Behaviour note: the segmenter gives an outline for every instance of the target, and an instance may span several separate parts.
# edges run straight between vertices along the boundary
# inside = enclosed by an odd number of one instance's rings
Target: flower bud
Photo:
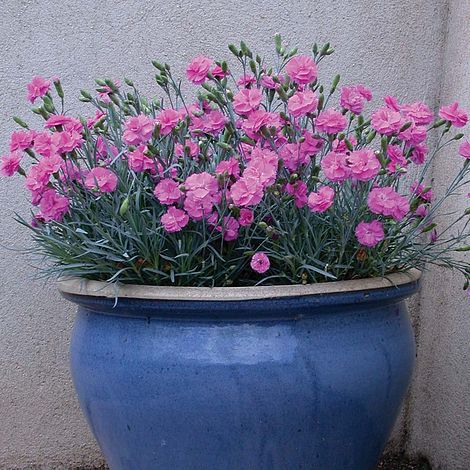
[[[22,127],[26,129],[28,129],[28,126],[25,121],[24,122],[21,118],[14,116],[16,117],[13,117],[14,122],[21,126]]]
[[[122,203],[120,208],[119,211],[120,216],[124,216],[127,213],[129,205],[129,197],[126,197]]]
[[[57,94],[61,100],[64,98],[64,94],[63,89],[61,83],[59,79],[57,79],[53,81]]]

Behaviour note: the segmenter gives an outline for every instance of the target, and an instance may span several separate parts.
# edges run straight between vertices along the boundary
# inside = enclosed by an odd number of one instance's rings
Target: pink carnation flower
[[[45,132],[37,133],[34,138],[33,146],[35,151],[39,154],[46,157],[50,156],[57,153],[58,151],[55,145],[52,144],[52,134],[46,130]]]
[[[228,160],[223,160],[217,165],[216,169],[216,173],[217,175],[221,175],[225,174],[228,176],[233,176],[237,177],[241,174],[240,173],[239,161],[233,157]]]
[[[160,126],[160,131],[161,135],[166,135],[170,134],[172,130],[176,127],[180,119],[180,113],[174,109],[168,108],[170,109],[165,109],[160,112],[157,117],[156,121]]]
[[[47,94],[50,89],[51,82],[39,76],[36,76],[32,78],[32,80],[27,86],[27,99],[33,104],[37,98],[42,97]]]
[[[129,168],[133,171],[139,173],[139,172],[150,171],[150,173],[155,173],[155,163],[153,159],[149,157],[143,153],[148,150],[145,145],[141,145],[133,151],[128,154],[127,159]]]
[[[261,182],[261,175],[257,169],[253,168],[246,174],[244,173],[243,177],[233,184],[231,188],[230,194],[234,204],[240,207],[255,206],[262,200],[264,194],[263,189],[263,185]]]
[[[95,167],[88,173],[85,179],[85,186],[89,189],[98,191],[104,193],[112,192],[117,188],[118,179],[115,173],[108,169],[103,167]]]
[[[470,159],[470,142],[468,141],[461,143],[459,147],[459,154],[463,157],[467,159]]]
[[[379,161],[372,150],[366,149],[360,149],[362,150],[353,151],[347,158],[348,165],[350,169],[352,178],[359,181],[368,181],[374,178],[379,173],[381,166]]]
[[[60,132],[54,132],[51,137],[51,146],[59,153],[67,153],[71,152],[76,149],[80,148],[83,142],[83,138],[81,134],[75,131],[64,130]]]
[[[192,219],[196,220],[200,220],[211,212],[214,204],[216,204],[220,198],[219,195],[217,179],[213,176],[206,172],[191,174],[186,180],[184,184],[186,191],[186,197],[184,203],[184,208]]]
[[[167,178],[160,181],[156,186],[154,190],[154,194],[157,199],[163,204],[168,205],[175,203],[179,201],[183,194],[179,188],[179,184],[175,181]]]
[[[427,134],[427,129],[423,126],[418,126],[412,121],[410,126],[406,129],[398,134],[398,138],[402,140],[411,146],[419,144],[426,140]]]
[[[255,177],[259,177],[259,180],[264,189],[274,183],[277,175],[278,161],[279,159],[276,153],[270,150],[258,147],[255,147],[252,151],[250,160],[243,174],[245,176],[251,174],[252,169],[256,169]]]
[[[410,210],[409,202],[406,197],[400,195],[391,187],[379,187],[371,190],[368,197],[368,207],[373,213],[391,217],[398,221],[402,220]]]
[[[254,219],[254,215],[252,210],[246,208],[242,208],[241,210],[240,208],[240,213],[238,221],[240,226],[248,227],[252,224]]]
[[[184,145],[184,146],[178,142],[175,146],[175,155],[180,157],[184,157],[187,153],[190,157],[197,157],[199,153],[199,144],[190,139],[186,139]]]
[[[248,88],[252,86],[257,81],[255,76],[251,74],[244,74],[236,81],[237,85],[243,87]]]
[[[347,121],[346,117],[339,112],[334,109],[330,108],[321,112],[318,116],[315,121],[315,125],[316,129],[320,132],[324,132],[328,134],[334,134],[340,132],[345,129],[347,125]]]
[[[307,203],[308,200],[307,195],[307,185],[302,181],[298,181],[293,184],[289,183],[286,186],[286,190],[288,194],[294,197],[294,202],[297,208],[304,207]]]
[[[52,221],[61,221],[64,215],[69,209],[69,202],[68,198],[59,194],[53,189],[49,189],[43,193],[40,203],[40,212],[39,217],[43,219],[45,222]]]
[[[160,219],[163,226],[165,230],[169,233],[179,232],[187,225],[189,221],[189,217],[184,210],[179,209],[173,206],[170,206],[165,214]]]
[[[387,155],[391,161],[387,166],[387,170],[392,173],[394,173],[397,171],[398,167],[402,168],[406,168],[408,163],[407,159],[405,158],[402,150],[400,146],[395,144],[396,145],[387,145]]]
[[[432,202],[432,200],[434,196],[433,192],[431,188],[425,188],[424,185],[418,183],[418,181],[413,182],[413,183],[410,188],[412,192],[412,193],[416,195],[422,199],[427,202]]]
[[[261,80],[260,82],[263,87],[267,89],[276,89],[277,85],[273,78],[271,76],[264,73],[261,78]]]
[[[341,88],[340,104],[342,107],[350,111],[355,114],[360,114],[363,110],[365,102],[372,100],[372,95],[370,91],[365,87],[361,85],[346,87]]]
[[[262,93],[256,88],[249,89],[243,89],[237,93],[234,97],[233,102],[233,107],[236,113],[240,115],[246,115],[255,110],[260,106],[262,98]]]
[[[238,238],[239,229],[240,225],[238,221],[234,217],[230,216],[224,216],[222,226],[216,226],[216,230],[223,233],[223,237],[225,241],[232,241]]]
[[[424,144],[419,144],[413,148],[410,158],[415,164],[420,165],[424,163],[428,152],[428,147]]]
[[[372,114],[371,123],[372,128],[380,134],[389,136],[399,131],[403,123],[402,117],[400,113],[392,110],[387,107],[383,107],[378,110]]]
[[[142,143],[146,143],[150,138],[154,130],[155,124],[154,120],[145,115],[141,114],[127,119],[124,125],[123,139],[127,145],[138,145]]]
[[[322,213],[329,209],[333,203],[335,194],[335,192],[332,187],[327,186],[323,186],[318,189],[317,193],[312,191],[308,197],[308,206],[312,212]]]
[[[360,222],[356,228],[355,231],[356,236],[360,244],[369,247],[373,247],[375,246],[384,239],[384,233],[383,224],[379,221],[375,220],[369,223],[365,222]]]
[[[429,108],[425,103],[421,102],[414,102],[416,103],[406,104],[402,105],[400,108],[402,112],[407,118],[411,119],[418,125],[426,125],[430,124],[433,120],[433,114]]]
[[[310,161],[309,154],[304,152],[301,148],[301,144],[297,143],[287,143],[280,149],[279,155],[283,162],[285,167],[293,172],[297,170],[301,165],[307,165]]]
[[[69,116],[61,114],[57,115],[51,115],[46,121],[44,125],[46,129],[54,127],[58,128],[60,125],[62,128],[62,130],[73,131],[81,133],[83,129],[83,126],[79,119]]]
[[[463,127],[467,124],[468,120],[468,115],[463,109],[459,108],[458,102],[455,102],[450,105],[441,107],[439,112],[439,116],[443,119],[450,122],[453,125],[458,128]]]
[[[25,181],[25,185],[32,195],[33,199],[33,204],[36,205],[39,201],[42,194],[46,189],[49,182],[50,174],[45,171],[40,165],[36,164],[31,166],[27,174]]]
[[[269,259],[266,254],[262,252],[258,252],[253,255],[251,259],[250,265],[252,269],[256,272],[261,274],[264,273],[269,270],[270,266],[270,262]]]
[[[186,75],[189,80],[193,83],[199,85],[206,81],[208,72],[213,63],[211,59],[201,55],[193,59],[187,67],[186,71]]]
[[[225,72],[224,71],[220,65],[216,65],[212,68],[211,73],[215,78],[217,78],[222,79],[227,76],[229,75],[229,71]]]
[[[351,170],[348,165],[345,154],[333,152],[329,152],[321,161],[321,167],[326,178],[333,182],[340,182],[345,180],[351,175]]]
[[[244,121],[243,119],[242,128],[250,138],[254,139],[258,139],[258,134],[262,127],[270,125],[271,119],[270,113],[262,109],[251,112],[248,116]]]
[[[33,146],[33,140],[36,134],[34,131],[16,131],[12,133],[10,140],[10,146],[9,146],[11,153],[20,150],[24,150]]]
[[[22,157],[22,154],[19,152],[13,152],[7,155],[3,155],[0,160],[0,173],[4,176],[8,176],[8,177],[12,176],[19,170]]]
[[[313,82],[317,77],[317,66],[315,62],[312,57],[305,55],[297,55],[290,59],[286,67],[286,72],[289,77],[297,84],[304,85]]]
[[[313,91],[307,90],[303,92],[296,92],[288,101],[288,110],[294,117],[298,118],[304,116],[308,113],[314,112],[318,104],[318,99]]]

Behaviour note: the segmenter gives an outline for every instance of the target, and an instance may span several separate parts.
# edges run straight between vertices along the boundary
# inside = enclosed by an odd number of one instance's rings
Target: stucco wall
[[[447,2],[443,0],[391,0],[384,2],[361,0],[294,0],[286,2],[261,1],[251,2],[217,0],[148,2],[133,0],[60,0],[5,0],[0,5],[0,78],[1,87],[0,152],[6,151],[8,135],[14,127],[10,115],[28,116],[24,87],[33,74],[61,76],[68,98],[68,108],[73,111],[80,88],[92,88],[94,77],[131,78],[147,93],[156,92],[150,61],[157,58],[172,63],[181,74],[188,60],[197,53],[230,57],[223,45],[243,39],[263,52],[271,51],[273,33],[280,32],[293,43],[305,48],[313,41],[330,41],[338,51],[330,60],[322,63],[322,76],[330,76],[337,70],[342,71],[345,83],[362,82],[370,86],[378,97],[388,93],[402,99],[422,99],[436,106],[440,91],[443,48],[447,15]],[[27,234],[11,220],[14,210],[27,215],[26,195],[19,180],[1,180],[0,191],[0,468],[24,468],[35,463],[49,469],[101,462],[101,457],[79,412],[68,373],[68,345],[73,318],[73,308],[60,299],[53,285],[36,280],[26,258],[8,249],[27,245]],[[419,381],[414,394],[417,413],[413,414],[413,449],[431,451],[434,437],[423,440],[421,435],[428,432],[430,422],[423,419],[430,385],[443,380],[446,364],[441,356],[451,352],[456,363],[463,351],[453,347],[450,333],[456,327],[450,319],[457,308],[454,302],[446,315],[447,335],[440,344],[431,343],[437,312],[429,317],[428,332],[421,335],[430,345],[420,351],[432,349],[442,371]],[[468,2],[455,1],[452,12],[459,22],[459,6]],[[453,418],[458,404],[446,411],[444,423]],[[423,359],[419,369],[425,376],[431,365]],[[437,437],[441,429],[437,423],[432,429]],[[468,406],[459,394],[460,407]],[[455,84],[464,85],[463,79],[456,79]],[[427,285],[433,286],[431,276]]]
[[[470,463],[470,303],[462,293],[461,279],[453,273],[440,269],[433,269],[425,275],[421,298],[418,359],[410,406],[410,431],[409,452],[421,452],[428,456],[434,469],[469,470]],[[457,100],[468,109],[470,104],[470,0],[450,0],[449,5],[448,25],[445,35],[445,55],[442,79],[441,103],[446,104]],[[453,151],[443,152],[433,170],[435,189],[441,193],[450,182],[457,166],[462,164],[462,159]],[[444,210],[465,210],[470,204],[468,199],[461,198],[447,205]],[[462,256],[470,257],[469,253],[462,253]]]

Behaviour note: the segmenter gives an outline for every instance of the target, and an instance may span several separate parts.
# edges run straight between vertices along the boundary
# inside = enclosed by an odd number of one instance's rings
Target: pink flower
[[[173,206],[170,206],[165,214],[160,219],[163,226],[165,230],[169,233],[179,232],[187,225],[189,221],[189,217],[184,210],[179,209]]]
[[[345,129],[347,125],[347,121],[346,117],[339,112],[334,109],[330,108],[321,112],[316,119],[315,122],[316,129],[320,132],[324,132],[330,134],[334,134],[340,132]]]
[[[37,98],[42,97],[47,94],[50,89],[51,82],[39,76],[35,76],[32,80],[27,86],[27,99],[33,104]]]
[[[301,148],[301,144],[295,143],[286,143],[282,148],[279,153],[280,157],[283,162],[285,167],[291,171],[295,171],[302,165],[307,165],[310,161],[309,154],[304,152]]]
[[[409,145],[417,145],[421,143],[426,139],[427,135],[427,129],[423,126],[418,126],[412,121],[410,126],[406,129],[398,134],[398,137]]]
[[[362,85],[355,86],[349,87],[344,87],[341,89],[340,104],[342,107],[350,111],[355,114],[360,114],[363,110],[365,101],[370,101],[372,98],[372,94],[367,88]]]
[[[144,154],[147,150],[146,146],[141,145],[133,151],[129,153],[127,157],[128,165],[131,170],[135,172],[143,172],[149,170],[151,174],[156,172],[154,160],[146,155]]]
[[[214,204],[220,199],[219,195],[217,179],[213,176],[206,172],[196,173],[189,176],[185,181],[184,186],[187,191],[184,206],[190,217],[195,220],[200,220],[211,212]]]
[[[208,73],[212,64],[212,60],[206,57],[201,55],[193,59],[187,67],[186,71],[186,75],[188,79],[193,83],[199,85],[206,81]]]
[[[314,137],[310,132],[304,131],[302,136],[304,140],[300,145],[300,152],[309,157],[316,154],[323,148],[324,142],[322,139]]]
[[[223,160],[217,165],[216,170],[216,174],[219,175],[225,174],[228,176],[233,176],[238,177],[240,173],[239,162],[238,160],[232,157],[228,160]]]
[[[458,102],[455,102],[450,105],[441,107],[439,112],[439,116],[443,119],[449,122],[456,127],[463,127],[467,124],[468,120],[468,115],[463,109],[459,108]]]
[[[95,113],[96,114],[92,117],[87,118],[86,123],[88,129],[92,129],[95,124],[104,116],[105,116],[105,113],[99,110],[96,110]]]
[[[308,206],[312,212],[322,213],[329,209],[329,207],[333,204],[335,192],[331,187],[327,186],[323,186],[318,189],[317,193],[312,191],[308,197]]]
[[[32,194],[33,198],[33,205],[39,203],[40,198],[42,194],[46,189],[48,182],[49,184],[50,173],[46,172],[40,165],[36,164],[31,166],[28,172],[25,182],[25,186],[29,189]]]
[[[0,173],[4,176],[12,176],[19,170],[22,157],[21,152],[13,152],[7,155],[3,155],[0,160]]]
[[[61,114],[59,115],[53,115],[48,118],[44,125],[45,129],[54,127],[58,128],[60,125],[63,129],[62,130],[74,131],[80,133],[82,132],[83,126],[79,119],[75,118]]]
[[[172,130],[176,127],[180,119],[180,113],[174,109],[168,108],[170,109],[165,109],[160,112],[157,117],[156,120],[157,123],[160,124],[160,131],[161,135],[166,135],[170,134]]]
[[[154,190],[154,194],[157,199],[163,204],[168,205],[175,203],[179,201],[183,194],[179,188],[179,184],[173,180],[167,178],[160,181],[156,186]]]
[[[424,185],[418,183],[418,181],[416,181],[411,185],[411,189],[412,193],[416,195],[422,199],[427,202],[431,202],[434,196],[433,192],[431,188],[425,188]]]
[[[63,169],[64,161],[59,155],[55,154],[48,157],[44,157],[38,162],[36,166],[41,169],[42,172],[49,177],[50,176],[55,173],[58,173],[60,169]]]
[[[255,206],[262,200],[264,194],[263,190],[263,186],[261,182],[261,176],[258,170],[252,168],[250,172],[245,175],[232,185],[230,194],[234,204],[240,207]]]
[[[356,236],[360,244],[369,247],[373,247],[375,246],[384,239],[384,232],[383,225],[380,221],[374,220],[369,223],[363,221],[359,223],[355,230]]]
[[[286,72],[289,77],[297,84],[304,85],[314,81],[317,76],[317,66],[314,60],[310,56],[304,55],[297,55],[292,58],[288,63],[286,67]]]
[[[340,182],[345,180],[351,175],[351,170],[347,164],[346,155],[344,154],[334,152],[330,152],[321,160],[321,167],[323,171],[326,178],[333,182]]]
[[[399,112],[394,111],[387,107],[383,107],[378,110],[372,114],[371,123],[372,128],[380,134],[389,136],[399,131],[403,123],[401,115]]]
[[[49,189],[43,193],[40,203],[40,212],[39,216],[46,222],[51,221],[61,221],[64,215],[69,209],[69,202],[68,198],[59,194],[53,189]]]
[[[217,78],[222,79],[227,76],[228,76],[229,72],[224,72],[221,66],[220,65],[216,65],[212,68],[211,73],[215,78]]]
[[[262,98],[262,93],[256,88],[249,89],[243,89],[237,93],[234,97],[233,102],[233,107],[236,113],[240,115],[245,115],[257,109],[260,105]]]
[[[268,257],[267,256],[264,252],[258,252],[253,255],[251,259],[250,265],[252,269],[256,272],[261,274],[264,273],[269,270],[270,266],[270,262]]]
[[[286,190],[288,194],[294,197],[294,202],[297,208],[300,208],[306,205],[308,200],[307,195],[307,185],[302,181],[298,181],[293,184],[289,183],[286,186]]]
[[[256,77],[253,76],[255,75],[249,74],[244,74],[236,82],[238,86],[241,86],[247,88],[251,87],[252,84],[256,83]]]
[[[397,171],[398,167],[402,168],[406,168],[408,163],[406,158],[405,158],[402,150],[399,145],[387,145],[387,154],[390,159],[390,163],[386,166],[389,172],[393,173]]]
[[[10,151],[13,152],[20,150],[24,150],[33,146],[33,140],[35,137],[35,131],[16,131],[12,133],[10,140]]]
[[[186,139],[184,145],[184,146],[178,142],[175,146],[175,155],[180,157],[184,157],[187,153],[190,157],[197,157],[199,153],[199,147],[198,143],[190,139]]]
[[[368,207],[373,213],[391,217],[398,221],[402,220],[410,210],[409,203],[405,196],[401,196],[391,187],[379,187],[371,190],[368,197]]]
[[[45,132],[37,133],[34,138],[33,146],[35,151],[39,154],[46,157],[50,156],[57,153],[57,148],[52,143],[52,138],[51,140],[52,134],[46,130]]]
[[[379,173],[381,166],[379,161],[372,150],[366,149],[363,149],[354,151],[346,158],[351,171],[351,177],[356,180],[361,181],[368,181],[374,178]]]
[[[470,159],[470,142],[468,141],[461,143],[459,147],[459,154],[463,157],[467,159]]]
[[[278,157],[276,153],[270,150],[258,147],[255,147],[252,151],[250,160],[243,174],[244,177],[252,174],[253,169],[257,170],[254,177],[258,177],[261,184],[264,189],[274,183],[277,175],[278,161]]]
[[[269,125],[271,118],[270,114],[264,110],[257,110],[250,113],[247,118],[242,122],[242,128],[250,138],[256,139],[262,127]]]
[[[240,208],[240,213],[238,221],[240,226],[248,227],[252,224],[254,219],[254,215],[252,210],[246,208],[242,208],[241,210]]]
[[[220,133],[225,126],[227,119],[224,114],[217,110],[211,110],[200,117],[194,116],[191,120],[191,130],[194,131],[197,129],[212,135],[215,136]]]
[[[428,147],[424,144],[420,144],[416,146],[415,146],[411,153],[410,159],[416,164],[420,165],[424,163],[428,152]]]
[[[53,189],[49,189],[43,193],[40,203],[40,212],[35,216],[44,222],[55,221],[61,221],[65,213],[68,212],[70,206],[68,198],[59,194]]]
[[[400,109],[404,115],[408,118],[413,120],[417,125],[426,125],[430,124],[433,120],[433,115],[431,111],[427,105],[421,102],[414,102],[416,103],[406,104],[402,105]]]
[[[264,74],[263,74],[260,82],[263,87],[267,89],[276,89],[277,84],[276,83],[270,75]]]
[[[108,169],[103,167],[95,167],[88,173],[85,179],[85,186],[89,189],[98,191],[104,193],[112,192],[117,188],[118,179],[115,173]]]
[[[138,145],[142,143],[146,143],[150,138],[154,130],[155,125],[154,120],[143,114],[138,115],[127,119],[124,125],[123,139],[127,145]]]
[[[298,92],[293,95],[288,101],[288,110],[293,116],[297,118],[305,115],[314,111],[318,104],[318,100],[314,92],[310,90],[307,90],[303,92]]]
[[[59,153],[67,153],[71,152],[75,149],[80,148],[83,142],[83,138],[81,134],[75,131],[64,130],[60,132],[54,132],[51,137],[51,149],[52,147]]]
[[[230,216],[225,216],[223,220],[222,226],[217,226],[216,230],[223,233],[223,237],[225,241],[232,241],[238,238],[238,233],[240,225],[238,221],[234,217]]]
[[[386,96],[384,99],[386,106],[389,109],[396,112],[400,112],[401,108],[396,98],[392,96]]]

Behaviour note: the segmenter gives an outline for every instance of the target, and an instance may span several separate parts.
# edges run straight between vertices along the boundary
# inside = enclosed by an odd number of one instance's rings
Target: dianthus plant
[[[60,80],[35,77],[28,86],[28,98],[34,105],[32,111],[45,119],[43,130],[32,130],[21,118],[13,118],[22,129],[12,133],[9,153],[2,157],[1,170],[4,175],[22,174],[32,198],[32,219],[16,217],[33,232],[34,253],[44,256],[43,270],[48,274],[70,275],[103,281],[155,285],[220,286],[309,283],[380,276],[433,264],[460,270],[468,288],[469,265],[462,252],[468,251],[470,209],[457,213],[445,213],[447,198],[467,197],[470,174],[470,143],[452,130],[467,125],[467,114],[455,103],[441,107],[436,118],[424,102],[402,103],[388,95],[382,105],[366,114],[373,93],[361,83],[340,88],[338,75],[326,86],[316,78],[322,60],[333,52],[329,44],[321,47],[315,44],[309,54],[287,49],[276,36],[276,55],[270,64],[243,44],[228,47],[235,58],[231,64],[199,55],[188,64],[185,76],[194,85],[192,101],[186,100],[168,65],[154,62],[156,82],[162,90],[162,98],[144,99],[132,81],[97,80],[97,95],[82,90],[80,99],[96,108],[87,119],[74,117],[64,113],[64,95]],[[441,149],[453,145],[460,155],[454,175],[440,197],[434,196],[429,175]],[[436,133],[432,152],[426,143],[430,130]]]

